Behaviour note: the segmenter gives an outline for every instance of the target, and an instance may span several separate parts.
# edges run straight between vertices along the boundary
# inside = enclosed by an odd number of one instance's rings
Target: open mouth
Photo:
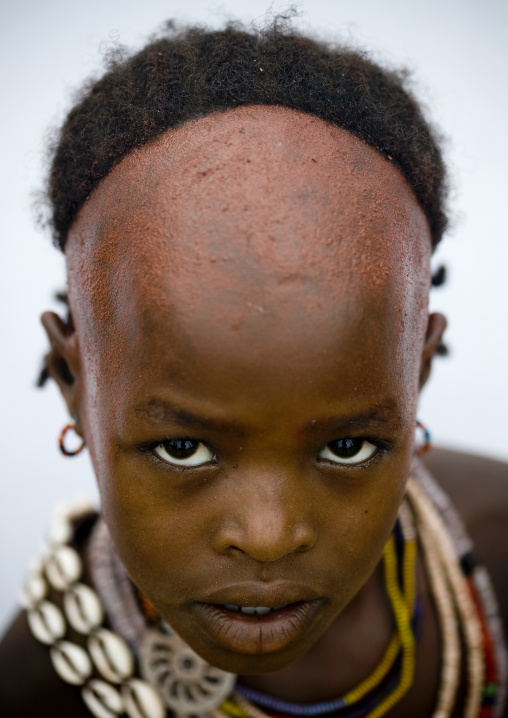
[[[234,604],[222,604],[220,607],[229,612],[236,613],[240,612],[245,615],[254,616],[264,616],[270,613],[281,611],[289,606],[295,604],[288,604],[280,606],[273,608],[260,606],[252,607],[245,607]]]
[[[207,603],[195,603],[196,613],[205,631],[213,641],[229,651],[249,655],[261,655],[281,651],[299,639],[305,632],[322,603],[321,599],[309,601],[300,601],[272,607],[264,606],[242,606],[232,603],[223,604]]]

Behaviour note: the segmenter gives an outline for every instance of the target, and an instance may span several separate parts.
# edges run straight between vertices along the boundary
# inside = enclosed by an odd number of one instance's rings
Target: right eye
[[[333,463],[345,465],[357,465],[365,462],[374,456],[378,451],[378,447],[366,440],[361,438],[346,438],[333,441],[326,445],[319,455],[319,459],[324,459]]]
[[[161,442],[151,450],[162,460],[171,465],[182,467],[196,467],[210,462],[215,458],[213,453],[203,442],[196,440],[184,438],[178,438]]]

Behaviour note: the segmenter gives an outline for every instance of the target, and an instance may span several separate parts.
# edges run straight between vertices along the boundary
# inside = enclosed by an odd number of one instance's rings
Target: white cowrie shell
[[[50,547],[46,543],[40,544],[40,546],[36,554],[29,563],[28,567],[29,571],[34,572],[43,572],[48,557],[50,552]]]
[[[91,661],[85,650],[81,647],[67,641],[59,641],[50,649],[50,655],[54,668],[61,678],[68,683],[75,685],[81,685],[88,679],[91,674],[93,669]]]
[[[114,683],[118,683],[131,676],[134,668],[134,664],[132,654],[126,642],[118,635],[106,629],[98,629],[88,638],[88,649],[95,665],[104,678]]]
[[[48,535],[48,539],[50,543],[59,545],[68,543],[71,539],[73,533],[71,524],[63,518],[55,518],[52,522]]]
[[[47,601],[42,601],[35,609],[28,611],[27,615],[29,626],[33,634],[40,642],[50,645],[64,636],[66,628],[65,620],[59,608],[53,604]]]
[[[51,553],[46,563],[46,575],[51,585],[57,590],[62,591],[66,589],[81,577],[82,569],[82,563],[80,557],[74,549],[68,546],[60,546]]]
[[[162,699],[156,689],[144,681],[137,679],[131,679],[122,686],[122,693],[127,714],[131,718],[165,718],[166,714],[166,710]]]
[[[26,578],[19,595],[19,599],[22,607],[28,610],[34,609],[47,595],[47,584],[43,577],[37,572],[31,572]]]
[[[114,718],[124,712],[124,704],[121,696],[117,690],[112,686],[100,680],[90,680],[82,691],[82,697],[87,707],[96,718]]]
[[[72,627],[81,634],[88,635],[92,630],[100,625],[103,619],[103,607],[95,591],[85,584],[75,584],[65,592],[63,601],[65,613]]]

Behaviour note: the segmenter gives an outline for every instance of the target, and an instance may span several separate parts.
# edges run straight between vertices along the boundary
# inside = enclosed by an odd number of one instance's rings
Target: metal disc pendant
[[[176,713],[185,714],[201,714],[218,707],[231,693],[236,679],[234,674],[228,673],[209,665],[174,633],[166,634],[156,631],[149,631],[145,637],[141,648],[140,661],[141,675],[150,683],[157,688],[169,708]]]

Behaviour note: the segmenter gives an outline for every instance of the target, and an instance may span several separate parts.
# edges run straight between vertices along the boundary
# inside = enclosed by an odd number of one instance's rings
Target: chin
[[[307,652],[308,647],[298,650],[295,646],[292,650],[287,650],[272,654],[256,655],[246,655],[244,654],[213,650],[196,651],[206,662],[224,671],[240,675],[259,675],[279,671],[298,661]]]

